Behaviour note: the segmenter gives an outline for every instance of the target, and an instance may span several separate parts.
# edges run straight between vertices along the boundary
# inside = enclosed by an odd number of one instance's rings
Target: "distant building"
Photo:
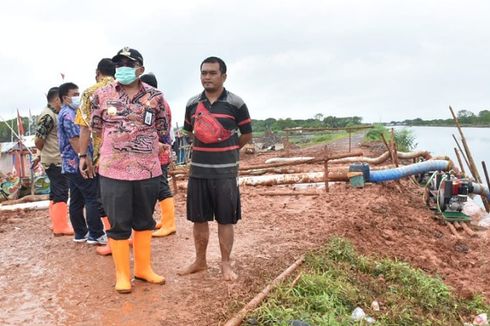
[[[0,143],[0,171],[4,174],[15,171],[18,176],[22,178],[31,176],[31,171],[30,167],[32,159],[30,153],[27,148],[33,153],[37,152],[34,142],[34,135],[30,136],[24,136],[23,141],[5,142]]]

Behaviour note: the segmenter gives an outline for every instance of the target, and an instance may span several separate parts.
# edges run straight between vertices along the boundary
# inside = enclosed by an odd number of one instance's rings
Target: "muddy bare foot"
[[[177,275],[182,276],[190,274],[195,273],[202,271],[207,270],[207,266],[206,262],[202,263],[198,262],[195,262],[190,265],[178,271],[177,270]]]
[[[238,275],[237,274],[233,272],[230,262],[222,262],[221,264],[221,268],[223,276],[223,279],[226,281],[235,281],[238,277]]]

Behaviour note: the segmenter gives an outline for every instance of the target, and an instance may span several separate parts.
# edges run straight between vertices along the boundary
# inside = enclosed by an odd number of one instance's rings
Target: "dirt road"
[[[215,225],[212,225],[208,271],[184,277],[176,276],[177,269],[191,261],[194,253],[191,226],[185,219],[185,195],[181,192],[175,196],[178,234],[165,238],[152,240],[154,269],[167,278],[167,284],[160,286],[135,281],[133,292],[128,295],[118,295],[114,290],[114,271],[111,257],[98,257],[93,246],[74,243],[70,237],[51,237],[47,211],[0,213],[0,325],[217,325],[227,319],[271,280],[305,251],[316,247],[335,233],[350,239],[362,253],[399,258],[441,277],[461,294],[467,296],[481,291],[490,301],[490,270],[489,231],[479,233],[479,237],[456,239],[447,228],[433,220],[433,213],[424,207],[421,190],[406,180],[400,184],[390,183],[383,185],[369,185],[362,189],[353,189],[344,184],[337,185],[328,193],[320,193],[317,197],[307,196],[273,197],[259,195],[265,191],[274,191],[280,188],[242,187],[243,220],[236,226],[236,241],[233,253],[234,267],[239,275],[238,281],[231,283],[221,281],[219,270],[219,250]],[[243,158],[257,163],[279,152]]]

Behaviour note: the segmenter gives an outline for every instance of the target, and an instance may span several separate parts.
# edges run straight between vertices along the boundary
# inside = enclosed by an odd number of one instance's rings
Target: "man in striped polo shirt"
[[[218,223],[218,235],[222,260],[221,265],[224,280],[233,281],[238,277],[231,268],[230,257],[234,240],[234,226],[241,217],[240,198],[238,183],[239,150],[252,139],[252,129],[250,116],[246,105],[241,98],[225,89],[223,85],[226,79],[226,65],[220,58],[210,57],[201,62],[201,82],[204,88],[202,93],[190,99],[186,107],[184,130],[194,135],[190,173],[187,196],[187,219],[194,223],[193,231],[196,253],[196,259],[192,264],[178,272],[180,276],[207,269],[206,252],[209,239],[209,230],[208,221],[215,219]],[[221,125],[229,133],[231,130],[231,137],[211,142],[201,140],[195,128],[196,119],[199,115],[197,111],[199,106],[203,106]]]

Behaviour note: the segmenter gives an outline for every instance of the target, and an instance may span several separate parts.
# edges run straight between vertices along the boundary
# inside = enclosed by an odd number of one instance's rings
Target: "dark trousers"
[[[107,215],[103,207],[101,196],[100,185],[100,178],[98,174],[93,178],[96,179],[97,187],[97,201],[99,205],[99,213],[100,217],[106,217]]]
[[[107,232],[108,237],[117,240],[124,240],[130,237],[132,229],[136,231],[142,231],[153,230],[156,224],[153,218],[154,208],[158,197],[160,181],[160,177],[143,180],[132,181],[118,180],[100,176],[101,195],[104,208],[108,214],[108,217],[112,228]]]
[[[68,176],[70,189],[70,201],[69,210],[71,223],[77,236],[84,236],[88,230],[90,238],[96,239],[104,234],[102,222],[100,218],[99,203],[97,200],[97,179],[84,179],[79,172],[66,174]],[[86,221],[85,219],[83,210],[85,205],[86,212]]]
[[[67,202],[68,198],[68,190],[69,188],[68,184],[68,180],[65,175],[61,173],[61,167],[54,164],[52,164],[45,170],[50,182],[50,190],[49,199],[55,203],[62,202]]]
[[[168,165],[162,165],[161,167],[162,171],[162,175],[160,179],[159,189],[158,200],[161,201],[172,197],[172,195],[168,182]]]

